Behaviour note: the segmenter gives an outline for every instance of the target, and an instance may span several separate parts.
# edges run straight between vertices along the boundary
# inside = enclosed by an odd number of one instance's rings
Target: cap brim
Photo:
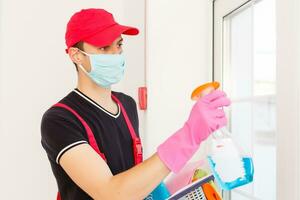
[[[108,45],[112,44],[114,40],[120,36],[121,34],[130,35],[137,35],[139,32],[140,31],[136,28],[128,26],[124,26],[119,24],[115,24],[115,25],[105,29],[105,30],[99,32],[87,38],[83,39],[83,41],[95,46],[100,47],[108,46]]]

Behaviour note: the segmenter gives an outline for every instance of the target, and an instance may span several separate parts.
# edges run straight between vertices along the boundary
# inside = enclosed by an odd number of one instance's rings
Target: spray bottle
[[[253,181],[254,168],[253,163],[251,156],[245,156],[241,148],[238,147],[233,140],[230,132],[224,127],[212,133],[212,142],[210,152],[207,157],[210,168],[216,179],[220,187],[224,190],[231,190],[235,188],[249,183]],[[219,88],[220,84],[217,82],[210,82],[212,83],[207,83],[198,87],[192,92],[191,99],[196,100],[206,95]]]

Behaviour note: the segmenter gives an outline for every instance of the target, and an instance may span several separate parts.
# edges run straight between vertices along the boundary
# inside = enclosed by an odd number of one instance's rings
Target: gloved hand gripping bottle
[[[215,177],[218,183],[223,190],[232,190],[232,189],[249,183],[253,181],[254,168],[252,158],[249,156],[245,156],[241,149],[235,144],[231,137],[231,133],[227,129],[226,127],[222,127],[212,133],[212,141],[210,153],[208,157],[208,162],[210,166],[211,170]],[[192,100],[197,100],[209,94],[215,90],[218,89],[220,84],[217,82],[213,82],[202,85],[194,90],[191,96]]]
[[[199,148],[202,142],[208,138],[211,134],[213,132],[219,127],[225,126],[227,121],[225,117],[225,113],[221,110],[218,109],[230,105],[230,100],[226,98],[226,94],[222,91],[214,91],[209,94],[195,102],[190,111],[190,113],[186,121],[179,128],[157,147],[156,155],[161,161],[170,171],[174,173],[178,173],[187,163],[191,159],[194,154]],[[152,193],[152,198],[154,193],[157,194],[158,191],[164,191],[160,189]]]

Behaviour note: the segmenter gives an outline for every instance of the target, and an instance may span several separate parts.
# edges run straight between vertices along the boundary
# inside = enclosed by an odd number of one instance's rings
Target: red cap
[[[122,34],[129,35],[136,35],[140,32],[137,28],[121,25],[115,22],[114,18],[112,14],[103,9],[96,9],[93,8],[89,9],[84,9],[74,14],[68,22],[65,37],[67,47],[66,52],[68,52],[68,49],[77,43],[82,41],[98,47],[102,47],[110,45],[114,40]]]

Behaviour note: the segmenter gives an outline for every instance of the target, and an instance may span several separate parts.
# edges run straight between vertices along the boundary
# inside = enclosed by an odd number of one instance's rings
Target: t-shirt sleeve
[[[51,108],[47,111],[46,111],[42,118],[41,125],[41,141],[42,145],[46,152],[49,158],[58,164],[62,155],[69,150],[74,147],[81,144],[88,143],[84,135],[85,134],[85,130],[80,121],[69,111],[62,108]]]

